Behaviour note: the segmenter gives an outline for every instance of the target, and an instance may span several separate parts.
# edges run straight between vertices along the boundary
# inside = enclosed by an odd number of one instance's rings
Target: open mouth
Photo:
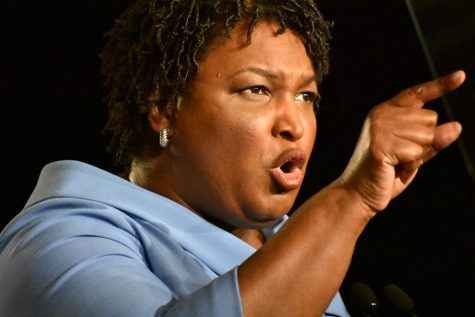
[[[287,161],[289,162],[285,162],[280,168],[284,173],[290,173],[294,171],[298,168],[295,163],[294,161]]]
[[[285,192],[297,189],[301,186],[303,179],[303,173],[302,169],[305,163],[305,155],[302,151],[295,149],[284,152],[277,161],[277,167],[271,169],[271,174],[279,192]]]

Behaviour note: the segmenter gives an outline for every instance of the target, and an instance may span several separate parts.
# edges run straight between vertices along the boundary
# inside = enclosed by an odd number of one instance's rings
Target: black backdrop
[[[78,159],[114,172],[111,159],[105,150],[107,140],[101,134],[106,112],[102,99],[104,92],[101,85],[98,54],[104,43],[102,35],[129,1],[113,0],[70,2],[1,0],[0,5],[0,94],[3,173],[1,199],[0,227],[6,224],[22,207],[34,186],[41,167],[50,161],[62,159]],[[350,269],[342,287],[342,295],[354,282],[365,282],[376,291],[388,283],[395,283],[411,295],[421,316],[436,316],[475,315],[471,303],[475,293],[474,221],[475,201],[475,183],[470,177],[459,144],[455,144],[425,165],[410,188],[372,221],[358,242]],[[351,154],[364,118],[370,107],[388,98],[404,87],[430,79],[431,74],[404,1],[365,1],[321,0],[320,6],[326,17],[335,21],[331,73],[321,86],[323,98],[317,142],[305,183],[298,199],[299,203],[340,174]],[[474,125],[473,56],[459,51],[445,57],[450,63],[439,62],[441,74],[459,68],[467,69],[467,83],[453,95],[455,106],[465,110],[458,118],[467,128]],[[428,105],[439,111],[441,121],[446,120],[446,114],[439,101]],[[463,41],[469,48],[475,41],[472,37]],[[464,133],[465,146],[470,148],[471,139]],[[450,1],[451,5],[460,7],[463,1]],[[466,32],[456,32],[448,36],[463,36]]]

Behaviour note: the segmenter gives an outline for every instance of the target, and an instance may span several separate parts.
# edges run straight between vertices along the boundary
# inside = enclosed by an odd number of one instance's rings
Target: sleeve
[[[157,312],[155,316],[185,317],[194,316],[242,316],[242,312],[237,281],[237,268],[234,269],[212,281],[210,284],[189,295],[185,296],[178,301],[173,300],[167,305],[161,307]]]
[[[130,230],[119,229],[118,225],[125,227],[131,225],[117,222],[124,221],[110,217],[98,217],[96,212],[91,218],[91,212],[79,209],[60,215],[45,214],[46,219],[31,222],[16,233],[0,254],[0,310],[3,316],[85,316],[89,317],[100,316],[170,316],[218,316],[241,317],[242,313],[236,268],[185,295],[180,295],[173,292],[164,281],[150,270],[142,243]]]

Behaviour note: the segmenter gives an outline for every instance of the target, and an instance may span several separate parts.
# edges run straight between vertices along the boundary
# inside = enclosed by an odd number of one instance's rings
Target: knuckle
[[[427,136],[427,139],[425,144],[429,145],[433,143],[435,138],[435,136],[433,132],[431,134],[430,132]]]
[[[435,127],[438,121],[438,114],[436,111],[428,109],[422,109],[424,112],[424,117],[428,127]]]
[[[412,88],[411,90],[414,95],[420,98],[421,97],[423,96],[424,92],[424,86],[425,85],[421,84],[419,85],[418,85]]]
[[[369,116],[373,124],[381,121],[385,118],[387,110],[386,111],[387,106],[386,104],[382,104],[373,108],[370,113]]]
[[[420,84],[409,88],[404,89],[403,92],[405,95],[410,97],[419,99],[423,96],[424,92],[424,85]]]
[[[431,111],[431,121],[434,126],[437,124],[438,120],[438,113],[435,111]]]

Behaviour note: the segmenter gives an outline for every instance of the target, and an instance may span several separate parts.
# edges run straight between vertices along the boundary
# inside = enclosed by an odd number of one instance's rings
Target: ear
[[[155,104],[150,107],[147,116],[150,126],[153,131],[158,134],[162,130],[166,128],[171,129],[171,122],[169,110],[169,105],[162,107]]]

